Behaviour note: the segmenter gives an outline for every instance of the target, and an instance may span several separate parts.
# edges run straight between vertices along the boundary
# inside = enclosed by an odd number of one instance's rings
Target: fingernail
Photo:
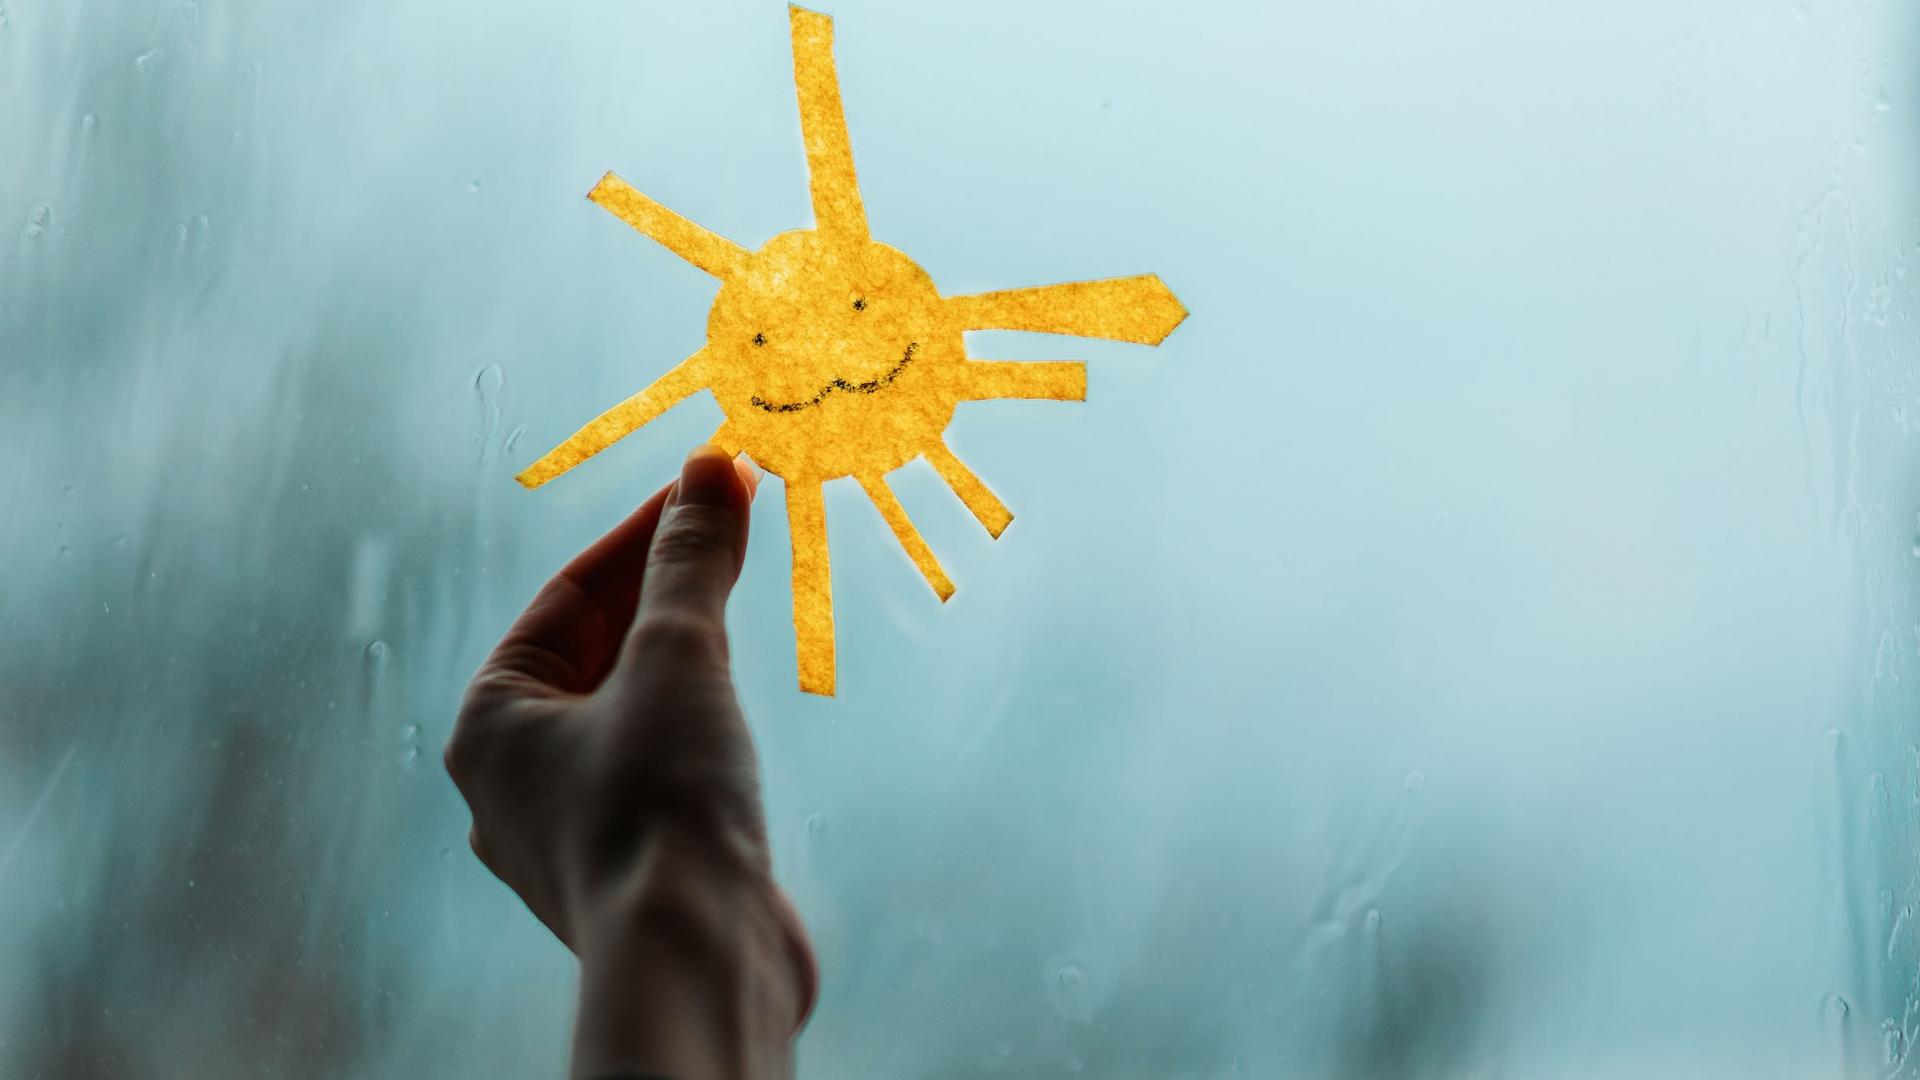
[[[709,444],[701,444],[693,449],[684,463],[676,498],[678,505],[730,506],[733,501],[730,490],[737,479],[732,458],[722,450]]]
[[[746,487],[750,503],[757,494],[757,489],[761,481],[762,470],[743,454],[735,457],[734,462],[736,470]]]

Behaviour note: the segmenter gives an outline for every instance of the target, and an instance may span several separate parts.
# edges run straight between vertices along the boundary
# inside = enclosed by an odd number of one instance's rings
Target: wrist
[[[582,904],[576,914],[576,947],[581,963],[581,1005],[575,1040],[575,1076],[587,1077],[618,1070],[651,1070],[686,1080],[740,1076],[787,1076],[791,1070],[791,1040],[811,1006],[816,984],[812,955],[797,917],[759,861],[732,858],[725,846],[671,833],[649,838],[638,866],[627,880]]]

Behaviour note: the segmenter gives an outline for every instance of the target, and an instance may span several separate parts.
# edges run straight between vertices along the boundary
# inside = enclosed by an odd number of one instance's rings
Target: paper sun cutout
[[[1154,274],[943,298],[925,272],[902,252],[871,239],[856,178],[832,54],[832,19],[790,6],[794,69],[816,227],[779,234],[754,253],[680,216],[608,172],[587,197],[722,283],[709,316],[707,344],[642,391],[606,412],[523,471],[517,480],[534,489],[571,469],[703,388],[711,390],[727,418],[709,441],[731,453],[743,452],[785,482],[793,555],[793,601],[800,689],[831,696],[836,681],[823,482],[848,475],[857,479],[942,602],[954,592],[952,584],[884,479],[889,472],[923,455],[996,539],[1013,519],[1005,505],[947,448],[942,435],[960,401],[1006,398],[1084,400],[1084,363],[979,361],[967,358],[963,337],[966,330],[1005,329],[1158,344],[1185,318],[1186,310]]]

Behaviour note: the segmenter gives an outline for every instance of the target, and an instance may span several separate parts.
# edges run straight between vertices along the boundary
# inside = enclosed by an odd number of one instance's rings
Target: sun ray
[[[744,448],[739,437],[737,430],[730,421],[723,421],[707,441],[711,445],[721,449],[730,455],[738,455]]]
[[[862,474],[856,478],[894,533],[899,542],[943,603],[954,594],[954,586],[883,476]]]
[[[856,174],[833,55],[833,22],[829,16],[790,5],[791,34],[797,94],[816,228],[838,243],[856,245],[868,242],[868,226]]]
[[[607,172],[588,195],[588,199],[608,210],[635,229],[664,246],[691,264],[724,281],[739,277],[745,266],[750,254],[734,242],[691,221],[647,196],[612,172]]]
[[[956,378],[962,400],[1013,399],[1036,399],[1070,401],[1084,401],[1086,396],[1086,365],[1078,361],[970,361],[958,370]]]
[[[994,538],[998,538],[1013,519],[1013,515],[1001,501],[941,440],[923,450],[923,454],[954,492]]]
[[[823,489],[818,482],[789,482],[785,485],[792,546],[792,588],[799,688],[803,691],[831,697],[835,692],[835,650],[829,555]]]
[[[1156,274],[1039,286],[947,298],[946,303],[959,323],[969,330],[1010,330],[1061,334],[1157,345],[1183,321],[1188,312]]]
[[[522,471],[515,479],[525,487],[534,489],[565,473],[655,418],[704,387],[706,374],[701,363],[704,350],[691,355],[644,389],[605,412]]]

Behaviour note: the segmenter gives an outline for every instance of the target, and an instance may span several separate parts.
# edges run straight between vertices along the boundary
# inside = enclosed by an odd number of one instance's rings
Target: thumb
[[[636,633],[650,623],[676,625],[684,629],[706,623],[712,632],[724,634],[724,606],[740,571],[746,547],[751,493],[749,482],[730,456],[718,448],[703,444],[688,455],[672,498],[651,543],[641,590]]]

